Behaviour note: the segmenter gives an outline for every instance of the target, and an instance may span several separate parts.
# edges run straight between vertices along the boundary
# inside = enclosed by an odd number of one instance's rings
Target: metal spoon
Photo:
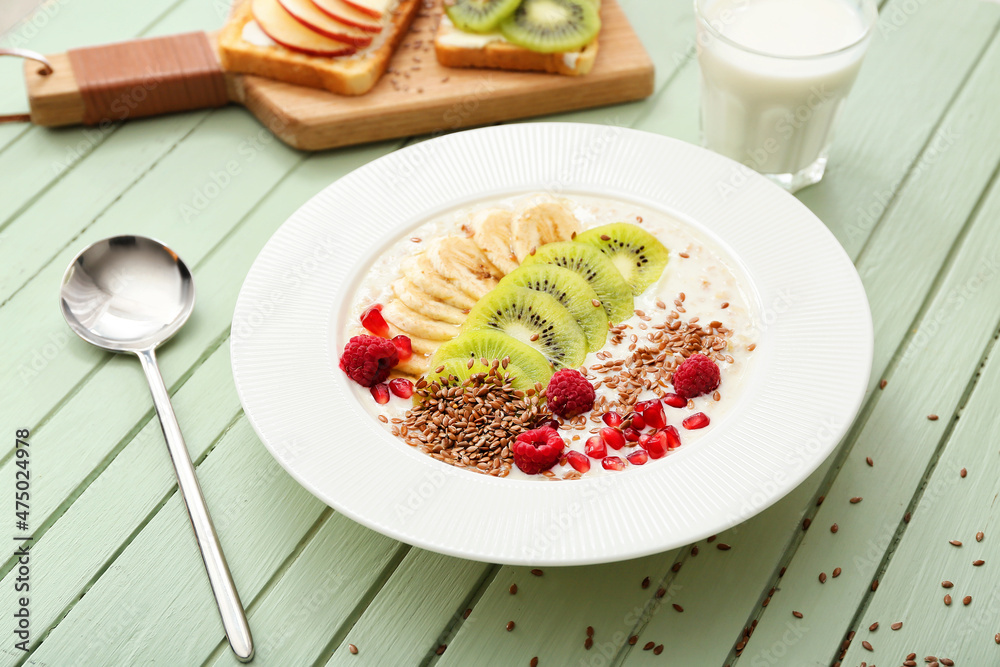
[[[107,351],[136,353],[142,363],[176,475],[181,496],[185,503],[230,644],[237,658],[245,663],[253,659],[254,649],[250,629],[171,404],[169,394],[157,366],[154,350],[180,329],[193,310],[195,295],[191,274],[176,253],[155,240],[139,236],[119,236],[98,241],[81,252],[67,268],[61,289],[61,310],[70,327],[84,340]]]

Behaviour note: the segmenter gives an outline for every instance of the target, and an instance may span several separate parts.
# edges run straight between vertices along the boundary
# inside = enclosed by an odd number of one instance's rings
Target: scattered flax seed
[[[891,623],[890,629],[894,631],[896,631],[902,628],[903,624],[902,622],[896,622],[892,624]]]
[[[817,499],[816,506],[821,506],[825,499],[825,495],[823,496],[821,496]]]
[[[412,237],[410,240],[411,242],[416,243],[421,243],[422,241],[422,239],[418,237]]]
[[[649,642],[648,642],[644,645],[643,650],[647,651],[651,650],[655,647],[655,643],[651,641]]]
[[[537,332],[531,335],[529,339],[533,342],[537,341],[540,336]]]
[[[717,535],[710,535],[706,540],[706,542],[711,543],[715,541],[716,538],[717,540]]]
[[[888,383],[886,379],[882,379],[879,384],[879,388],[881,389],[885,389]]]
[[[873,464],[873,459],[869,456],[870,457],[866,457],[866,462],[869,467],[873,467],[874,463]]]
[[[593,640],[590,636],[585,639],[584,646],[585,650],[589,650],[592,648],[593,644]]]
[[[967,475],[967,470],[966,468],[962,468],[960,471],[960,476],[961,478],[965,478]]]
[[[869,651],[873,651],[873,647],[872,646],[869,642],[865,640],[866,641],[862,641],[862,647]]]
[[[839,529],[839,527],[837,523],[835,523],[831,525],[830,530],[831,533],[837,533]]]
[[[674,603],[672,606],[677,612],[681,613],[684,611],[682,606],[678,604]]]
[[[588,626],[586,630],[586,636],[589,637],[593,637],[594,633],[595,632],[593,627],[592,626]]]
[[[946,581],[942,581],[941,586],[946,589],[954,588],[953,587],[953,582],[945,580]]]
[[[662,587],[657,590],[656,595],[657,598],[662,598],[666,595],[666,590]]]
[[[927,419],[931,421],[937,421],[939,418],[939,416],[935,414],[931,414],[927,416]]]
[[[506,630],[509,632],[513,631],[515,627],[515,622],[513,621],[509,621],[506,625]]]
[[[832,577],[834,578],[839,577],[842,571],[842,570],[839,566],[832,571]]]
[[[689,254],[685,252],[681,252],[680,254],[679,252],[679,256],[683,258],[689,258],[690,256]]]
[[[731,549],[730,545],[726,543],[720,543],[717,545],[717,549],[721,551],[727,551]]]
[[[447,644],[442,644],[437,647],[436,651],[436,655],[442,655],[445,651],[447,647]]]
[[[351,654],[357,655],[358,653],[358,648],[353,644],[349,644],[348,649]]]
[[[965,596],[963,599],[963,604],[967,606],[971,603],[973,597],[969,596]]]
[[[825,572],[821,572],[819,575],[819,581],[821,584],[826,582],[827,578],[827,576]]]
[[[463,614],[463,619],[468,619],[468,618],[471,614],[472,610],[471,608],[467,608]]]
[[[862,497],[858,496],[850,498],[850,502],[851,504],[855,504],[860,503],[863,499]]]
[[[950,606],[952,601],[951,595],[947,594],[944,597],[944,603],[946,606]]]
[[[1000,633],[997,633],[994,638],[996,644],[1000,644]]]
[[[693,556],[697,556],[699,552],[697,545],[696,545],[692,547],[691,551],[691,555]]]
[[[509,593],[512,595],[516,595],[518,590],[518,588],[516,584],[512,584],[509,588]]]
[[[644,589],[648,588],[650,584],[650,579],[648,576],[643,579],[641,583],[641,587]]]
[[[792,611],[792,615],[796,618],[798,619],[802,619],[803,618],[803,614],[801,612],[797,611]]]
[[[720,309],[725,309],[729,307],[729,302],[724,302],[720,305]]]
[[[972,565],[977,567],[982,565],[986,562],[983,560],[977,560],[972,563]]]
[[[658,644],[653,650],[654,655],[659,655],[663,652],[664,648],[663,644]]]
[[[946,658],[940,658],[940,663],[946,667],[953,667],[954,665],[954,661],[950,659]]]
[[[879,626],[879,622],[875,622],[869,626],[869,632],[873,632],[877,630]]]
[[[877,590],[879,584],[879,580],[877,579],[876,579],[872,581],[871,588],[870,588],[873,593]]]
[[[950,540],[949,543],[954,546],[958,547],[962,547],[962,542],[958,540]]]
[[[629,645],[633,646],[637,643],[638,639],[639,638],[635,635],[631,635],[633,636],[630,636],[628,641]]]
[[[537,667],[538,665],[538,657],[536,656],[537,657],[533,657],[529,663],[529,667]]]
[[[592,299],[592,304],[594,308],[599,307],[601,306],[601,302],[597,299]]]
[[[981,542],[984,538],[984,533],[980,531],[981,532],[977,532],[976,536],[976,540],[977,542]]]
[[[787,568],[784,566],[780,569],[779,574],[779,578],[783,577],[785,573]]]
[[[807,531],[811,524],[811,519],[807,517],[807,518],[803,519],[802,525],[802,529]]]
[[[543,576],[543,570],[535,568],[537,569],[534,569],[530,570],[530,573],[535,576]]]
[[[908,524],[910,522],[911,518],[911,514],[910,512],[906,512],[903,517],[904,523]]]
[[[682,562],[675,562],[672,566],[671,568],[672,572],[676,573],[680,570],[682,566]]]

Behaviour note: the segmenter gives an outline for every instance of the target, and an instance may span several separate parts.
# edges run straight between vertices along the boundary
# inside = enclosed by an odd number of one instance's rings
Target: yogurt
[[[711,149],[764,174],[796,174],[825,159],[832,137],[832,130],[857,75],[868,44],[875,11],[872,0],[699,0],[697,49],[701,73],[701,118],[704,143]]]
[[[711,237],[674,216],[631,203],[600,197],[573,195],[567,199],[583,230],[615,222],[635,223],[658,238],[670,251],[670,261],[659,280],[634,299],[634,309],[642,313],[615,325],[627,327],[621,342],[613,345],[611,335],[602,350],[589,353],[583,364],[587,369],[628,356],[632,333],[642,341],[654,325],[666,320],[680,294],[684,293],[682,321],[698,318],[698,323],[721,322],[732,332],[725,353],[733,360],[720,363],[721,381],[718,401],[711,395],[698,396],[689,407],[677,409],[665,406],[667,420],[681,431],[682,448],[697,442],[724,420],[733,406],[737,404],[752,372],[755,345],[762,325],[749,283],[734,260]],[[444,214],[408,231],[379,256],[364,273],[337,346],[342,347],[351,336],[367,333],[358,325],[361,313],[373,303],[386,302],[392,295],[390,283],[399,277],[399,263],[405,257],[420,250],[423,244],[437,237],[458,234],[477,209],[501,207],[514,209],[524,196],[486,202]],[[375,420],[384,415],[388,423],[380,421],[389,431],[392,419],[402,419],[411,407],[411,400],[394,397],[385,406],[375,403],[366,387],[355,386],[356,397]],[[568,449],[584,452],[585,440],[605,424],[588,420],[582,430],[565,424],[561,432]],[[681,428],[683,418],[702,411],[712,419],[709,427],[691,431]],[[591,469],[584,477],[628,473],[604,470],[599,460],[591,459]],[[597,389],[598,399],[617,400],[617,391],[602,384]],[[526,475],[514,466],[507,477],[542,480],[550,479],[541,475]],[[551,470],[558,479],[573,471],[570,466],[556,466]],[[608,450],[608,454],[624,457],[635,449],[631,443],[621,451]],[[656,395],[648,390],[639,397],[641,401]],[[666,459],[651,460],[644,465],[657,465]]]

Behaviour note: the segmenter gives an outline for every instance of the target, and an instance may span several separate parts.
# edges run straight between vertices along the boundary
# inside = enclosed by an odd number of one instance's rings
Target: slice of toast
[[[498,35],[483,37],[476,35],[460,35],[458,40],[453,37],[461,31],[453,25],[443,13],[435,37],[435,51],[438,62],[446,67],[467,68],[486,68],[525,71],[538,71],[573,76],[588,74],[593,67],[598,51],[598,38],[577,51],[564,53],[538,53],[510,43]]]
[[[259,46],[243,39],[244,28],[253,20],[250,2],[243,2],[235,7],[219,36],[219,50],[222,67],[227,71],[252,74],[293,84],[324,89],[343,95],[361,95],[373,88],[385,71],[394,53],[406,34],[421,5],[421,0],[400,0],[389,21],[370,46],[348,56],[330,57],[312,56],[292,51],[279,45]]]

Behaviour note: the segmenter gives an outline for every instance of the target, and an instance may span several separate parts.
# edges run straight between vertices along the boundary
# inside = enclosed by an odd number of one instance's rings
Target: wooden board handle
[[[129,119],[187,110],[222,106],[228,103],[227,81],[209,36],[201,31],[176,35],[144,39],[72,50],[67,53],[48,56],[54,72],[47,74],[35,64],[26,62],[25,71],[32,122],[47,126],[78,124],[101,125]]]

